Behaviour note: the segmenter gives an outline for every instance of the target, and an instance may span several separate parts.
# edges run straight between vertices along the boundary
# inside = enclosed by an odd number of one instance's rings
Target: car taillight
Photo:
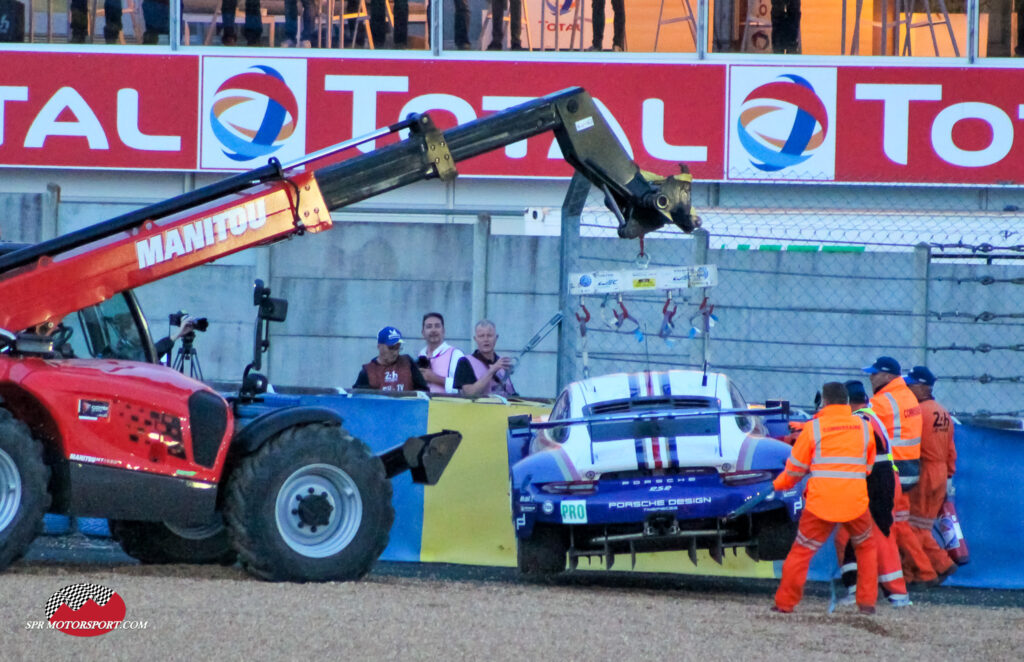
[[[772,480],[774,476],[773,472],[765,470],[756,470],[754,471],[747,471],[726,473],[721,476],[723,483],[730,486],[745,485]]]
[[[577,481],[573,482],[553,482],[540,485],[541,491],[551,494],[591,494],[596,492],[597,481]]]

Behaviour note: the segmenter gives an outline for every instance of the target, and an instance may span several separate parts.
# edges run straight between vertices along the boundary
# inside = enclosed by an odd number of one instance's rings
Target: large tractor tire
[[[536,524],[533,529],[531,537],[526,539],[517,538],[517,563],[519,571],[524,575],[537,578],[550,577],[563,572],[566,567],[566,556],[568,548],[564,530],[556,526]]]
[[[367,446],[337,426],[318,423],[291,427],[265,443],[258,451],[242,460],[229,478],[225,516],[232,542],[244,567],[256,576],[273,581],[345,581],[360,578],[368,572],[386,547],[394,518],[391,483],[387,480],[382,462],[371,454]]]
[[[220,521],[204,526],[182,527],[159,522],[112,520],[110,524],[111,534],[126,553],[144,564],[167,564],[174,563],[231,565],[236,559],[236,554],[231,544],[226,526]]]
[[[43,459],[43,448],[40,442],[32,438],[27,425],[13,418],[9,411],[0,408],[0,571],[22,556],[41,529],[43,517],[50,505],[50,496],[47,490],[50,472]]]

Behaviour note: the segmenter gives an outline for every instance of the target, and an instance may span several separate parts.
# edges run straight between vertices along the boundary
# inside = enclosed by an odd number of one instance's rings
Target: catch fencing
[[[695,189],[695,211],[701,215],[704,227],[690,236],[670,227],[648,234],[642,242],[616,239],[614,216],[603,207],[603,196],[574,180],[574,191],[563,209],[562,267],[562,310],[570,311],[560,341],[559,383],[615,371],[704,367],[732,375],[750,401],[780,398],[808,406],[824,381],[867,378],[861,369],[882,354],[895,357],[906,369],[925,364],[937,375],[936,395],[950,410],[962,415],[1024,416],[1024,214],[1015,202],[1024,196],[1020,189],[928,189],[903,187],[761,186]],[[574,296],[567,288],[574,277],[606,271],[634,277],[645,270],[696,265],[717,266],[716,286],[672,290],[638,289],[621,294]]]

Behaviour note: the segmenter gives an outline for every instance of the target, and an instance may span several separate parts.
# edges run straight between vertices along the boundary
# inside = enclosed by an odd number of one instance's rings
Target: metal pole
[[[562,206],[561,215],[559,309],[568,316],[574,307],[574,302],[570,301],[568,277],[570,273],[579,270],[580,250],[582,241],[580,234],[581,215],[591,187],[591,182],[577,171],[571,181]],[[577,325],[566,322],[559,325],[558,336],[558,353],[556,379],[556,392],[575,379],[582,371],[576,363],[576,356],[580,342]]]
[[[916,352],[916,365],[927,365],[929,292],[929,280],[931,249],[930,245],[926,243],[920,243],[915,246],[914,253],[914,273],[916,277],[915,293],[913,298],[914,304],[912,326],[912,341],[918,348]]]
[[[475,325],[476,322],[487,317],[487,309],[486,304],[490,230],[491,216],[485,212],[477,215],[477,222],[474,227],[472,264],[473,274],[471,285],[471,324]],[[470,332],[471,339],[475,330],[471,327]]]
[[[181,45],[181,21],[182,15],[181,0],[173,0],[170,4],[169,29],[169,42],[171,50],[178,50]]]

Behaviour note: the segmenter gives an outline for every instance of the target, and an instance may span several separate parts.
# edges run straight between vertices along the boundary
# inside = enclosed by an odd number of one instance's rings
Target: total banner
[[[1024,109],[1015,91],[1024,87],[1024,69],[922,66],[791,66],[705,62],[584,62],[489,60],[486,55],[426,59],[419,57],[260,57],[198,54],[60,53],[19,50],[3,53],[5,65],[0,72],[0,167],[47,167],[130,170],[237,171],[263,165],[271,156],[284,162],[393,123],[413,112],[429,112],[442,130],[574,85],[588,89],[629,154],[646,170],[671,175],[685,162],[697,181],[809,181],[853,183],[1012,184],[1024,182],[1024,160],[1015,133]],[[540,135],[458,164],[462,176],[564,178],[572,175],[551,135]],[[397,138],[389,137],[360,146],[363,152]]]

